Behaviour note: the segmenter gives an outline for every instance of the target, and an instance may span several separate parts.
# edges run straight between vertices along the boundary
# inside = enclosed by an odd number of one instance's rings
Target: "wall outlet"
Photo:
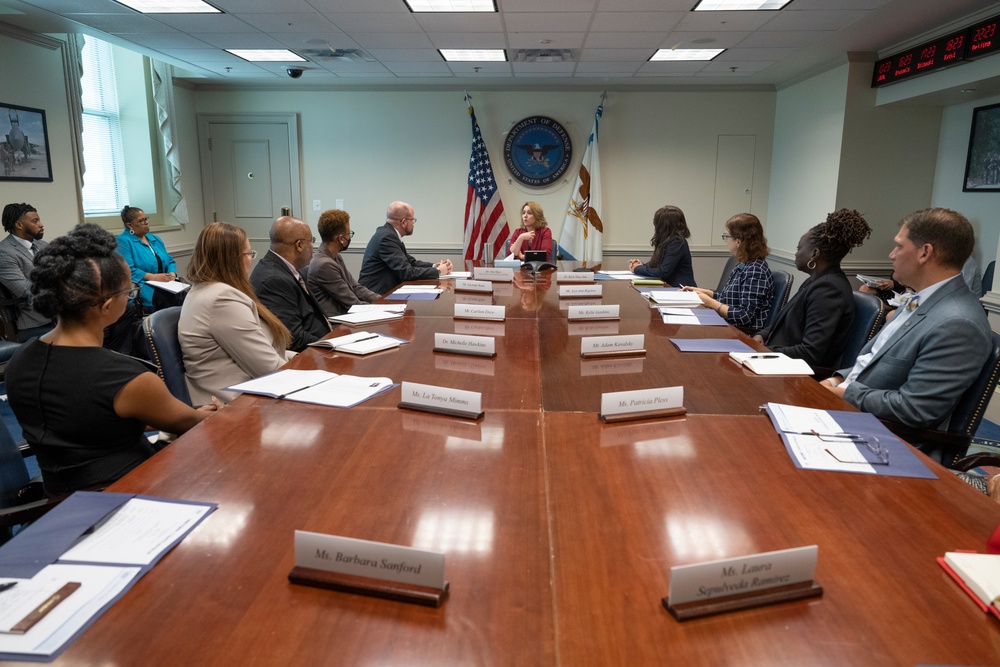
[[[321,211],[321,200],[317,199],[313,199],[313,210],[319,212],[317,211]]]
[[[340,210],[343,210],[344,206],[344,200],[342,199],[336,199],[336,208]]]

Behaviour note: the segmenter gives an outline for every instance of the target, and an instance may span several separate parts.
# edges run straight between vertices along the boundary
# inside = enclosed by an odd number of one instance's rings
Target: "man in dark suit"
[[[936,208],[918,211],[903,219],[890,257],[897,280],[913,288],[917,294],[905,297],[895,317],[861,351],[853,367],[842,369],[822,383],[860,410],[916,428],[945,428],[958,400],[976,378],[991,351],[991,330],[982,306],[963,281],[960,270],[974,248],[974,233],[968,220],[958,212]]]
[[[407,281],[433,279],[451,272],[453,264],[446,259],[434,264],[416,259],[407,253],[402,238],[412,234],[416,220],[413,207],[406,203],[397,201],[389,205],[386,214],[386,224],[377,230],[367,245],[358,281],[361,285],[378,294],[386,294],[400,284]]]
[[[270,249],[261,259],[251,274],[250,280],[260,301],[287,326],[293,337],[289,349],[300,352],[310,343],[323,338],[332,330],[317,301],[309,292],[299,271],[308,265],[312,257],[314,238],[307,223],[292,217],[284,216],[275,220],[270,231]]]
[[[9,234],[0,244],[0,282],[13,298],[24,298],[24,302],[17,306],[17,319],[18,339],[22,342],[43,334],[52,329],[54,325],[52,321],[36,312],[30,305],[30,273],[34,265],[34,254],[48,244],[42,240],[44,228],[36,209],[29,204],[21,203],[12,203],[5,206],[2,213],[2,226]]]

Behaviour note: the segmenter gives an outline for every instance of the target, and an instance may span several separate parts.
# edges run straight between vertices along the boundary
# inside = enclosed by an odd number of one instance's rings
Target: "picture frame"
[[[45,110],[4,103],[0,103],[0,181],[53,182]]]
[[[973,114],[963,187],[963,192],[1000,192],[1000,103],[987,106],[975,108]]]

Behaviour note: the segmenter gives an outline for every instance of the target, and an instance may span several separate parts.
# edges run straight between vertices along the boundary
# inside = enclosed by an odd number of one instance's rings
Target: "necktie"
[[[37,248],[36,244],[32,241],[30,248],[33,257],[35,256],[37,252]]]
[[[900,296],[899,296],[897,300],[900,308],[904,308],[908,311],[914,311],[919,305],[919,294],[908,292]]]

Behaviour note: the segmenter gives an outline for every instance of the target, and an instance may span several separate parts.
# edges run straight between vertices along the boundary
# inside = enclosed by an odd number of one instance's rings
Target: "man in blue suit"
[[[982,306],[963,281],[960,270],[974,248],[974,232],[967,218],[954,211],[934,207],[915,212],[902,220],[890,257],[897,281],[912,287],[916,294],[905,297],[897,313],[875,338],[862,349],[853,367],[842,369],[822,383],[862,411],[916,428],[946,428],[958,400],[977,377],[991,351],[991,330]]]
[[[5,206],[2,213],[2,227],[10,234],[0,242],[0,282],[12,298],[24,298],[24,302],[17,306],[17,319],[18,339],[22,342],[43,334],[52,329],[54,324],[50,319],[39,314],[30,306],[30,273],[34,265],[34,254],[48,244],[42,240],[44,228],[36,209],[31,205],[24,203],[12,203]]]

